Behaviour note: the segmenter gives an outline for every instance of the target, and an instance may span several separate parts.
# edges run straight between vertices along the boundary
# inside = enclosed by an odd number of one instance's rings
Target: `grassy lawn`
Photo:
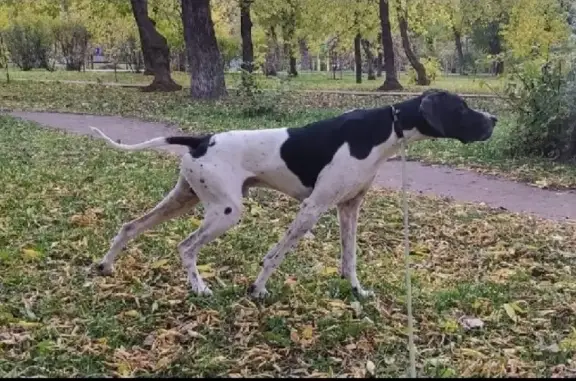
[[[338,74],[336,80],[332,79],[331,73],[321,72],[303,72],[297,77],[290,79],[290,87],[297,89],[322,90],[349,90],[372,91],[377,89],[383,82],[383,77],[373,81],[368,81],[364,76],[362,84],[356,84],[354,72],[344,72],[341,79]],[[441,75],[431,86],[438,87],[461,93],[490,93],[501,89],[502,81],[495,77],[483,75],[475,76]],[[13,79],[44,80],[76,80],[110,82],[116,81],[113,71],[99,72],[92,71],[82,72],[70,72],[62,70],[51,72],[43,70],[22,71],[14,70],[10,74]],[[117,82],[124,83],[140,83],[147,84],[151,82],[152,77],[129,72],[117,72]],[[284,72],[277,78],[260,76],[264,87],[276,87],[281,80],[288,80]],[[173,72],[174,80],[184,86],[190,86],[190,76],[183,72]],[[408,76],[404,73],[400,73],[400,80],[408,91],[421,91],[427,88],[408,84]],[[226,73],[226,81],[229,87],[238,87],[239,74],[235,73]],[[2,75],[2,81],[6,77]]]
[[[245,202],[246,211],[241,224],[202,250],[198,266],[216,294],[212,300],[190,295],[175,245],[199,224],[201,210],[195,210],[189,217],[164,224],[131,243],[118,261],[114,278],[96,277],[90,270],[91,264],[102,256],[120,225],[155,205],[173,185],[177,175],[177,160],[153,152],[127,153],[107,148],[101,141],[49,131],[8,117],[0,117],[0,175],[0,309],[0,376],[7,376],[298,376],[363,376],[369,360],[375,365],[376,376],[402,376],[407,368],[401,222],[398,193],[372,191],[365,202],[359,224],[359,273],[362,281],[377,292],[374,300],[356,301],[348,285],[336,275],[339,259],[338,228],[334,209],[323,217],[315,229],[315,239],[302,241],[268,283],[273,296],[261,304],[245,298],[245,289],[258,273],[260,260],[270,246],[277,241],[295,215],[297,203],[269,190],[254,190]],[[427,376],[569,376],[570,361],[576,353],[575,283],[571,272],[576,248],[576,227],[432,198],[410,197],[412,232],[414,296],[419,375]],[[484,322],[483,328],[465,329],[461,323],[474,317]]]
[[[215,103],[190,102],[186,91],[168,94],[144,94],[135,89],[125,89],[94,85],[79,85],[55,83],[49,85],[26,82],[16,82],[0,87],[0,107],[11,109],[74,112],[112,115],[117,114],[177,124],[184,129],[198,133],[220,131],[232,129],[248,129],[297,126],[336,114],[352,108],[381,106],[403,99],[396,96],[356,96],[348,94],[285,93],[281,96],[265,95],[260,102],[265,105],[273,105],[274,109],[270,112],[259,116],[247,116],[245,111],[251,111],[244,98],[236,96],[233,90],[229,100]],[[416,143],[410,147],[410,158],[433,164],[445,164],[501,176],[547,188],[576,188],[576,167],[572,165],[557,164],[543,159],[511,158],[504,153],[513,123],[508,116],[502,100],[470,98],[468,104],[499,114],[501,121],[490,142],[463,145],[455,141],[428,141]]]

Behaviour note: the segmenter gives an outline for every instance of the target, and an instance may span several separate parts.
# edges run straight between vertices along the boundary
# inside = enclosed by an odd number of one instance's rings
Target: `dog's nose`
[[[498,122],[498,118],[496,116],[492,115],[490,117],[491,121],[495,124]]]

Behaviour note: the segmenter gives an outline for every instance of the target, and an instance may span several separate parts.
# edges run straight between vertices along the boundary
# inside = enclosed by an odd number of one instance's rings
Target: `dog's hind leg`
[[[164,199],[146,214],[123,225],[113,240],[110,249],[98,265],[98,271],[104,275],[110,275],[113,271],[113,264],[117,256],[129,241],[149,229],[161,223],[183,214],[191,210],[199,201],[197,195],[193,192],[188,183],[183,177],[180,176],[175,186]]]
[[[186,178],[196,191],[204,207],[204,218],[199,228],[180,243],[178,247],[183,264],[187,270],[189,283],[193,292],[199,295],[210,296],[212,292],[202,279],[197,268],[197,260],[199,252],[202,247],[226,232],[240,221],[243,208],[242,201],[243,186],[246,177],[228,170],[225,164],[209,166],[205,162],[203,166],[196,166],[194,173],[185,171]]]
[[[236,198],[223,198],[211,203],[204,202],[205,212],[204,219],[200,227],[180,243],[178,247],[182,261],[187,270],[190,286],[193,292],[199,295],[211,296],[212,292],[209,287],[205,284],[198,271],[197,266],[197,259],[201,247],[207,244],[223,234],[239,222],[242,212],[242,204],[241,197]]]
[[[340,228],[341,250],[341,273],[342,277],[350,281],[353,290],[358,296],[363,297],[373,296],[373,292],[363,289],[357,277],[356,268],[356,238],[357,222],[360,208],[362,204],[366,191],[363,191],[353,198],[344,202],[337,204],[337,208]]]

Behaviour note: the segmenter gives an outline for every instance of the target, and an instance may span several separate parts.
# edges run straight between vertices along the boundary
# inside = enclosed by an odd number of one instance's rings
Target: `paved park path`
[[[457,201],[480,203],[496,208],[503,208],[512,212],[525,213],[556,220],[576,219],[576,192],[570,191],[560,192],[540,189],[517,182],[485,176],[468,171],[439,166],[428,166],[415,162],[408,162],[407,167],[411,192],[450,197]],[[11,115],[36,122],[46,127],[58,129],[73,133],[95,136],[88,126],[98,127],[114,139],[119,139],[124,143],[135,143],[155,137],[181,133],[177,128],[158,123],[147,122],[115,116],[101,116],[38,112],[10,112]],[[375,182],[375,186],[397,189],[401,187],[400,161],[390,161],[383,165]],[[187,151],[184,147],[172,146],[159,149],[179,154]]]

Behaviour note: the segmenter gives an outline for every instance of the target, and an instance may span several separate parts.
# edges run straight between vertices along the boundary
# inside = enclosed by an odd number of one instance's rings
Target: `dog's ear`
[[[420,105],[420,110],[428,123],[435,131],[439,137],[448,137],[450,131],[455,125],[460,117],[459,112],[460,106],[455,98],[444,91],[429,90],[424,92],[422,101]]]

